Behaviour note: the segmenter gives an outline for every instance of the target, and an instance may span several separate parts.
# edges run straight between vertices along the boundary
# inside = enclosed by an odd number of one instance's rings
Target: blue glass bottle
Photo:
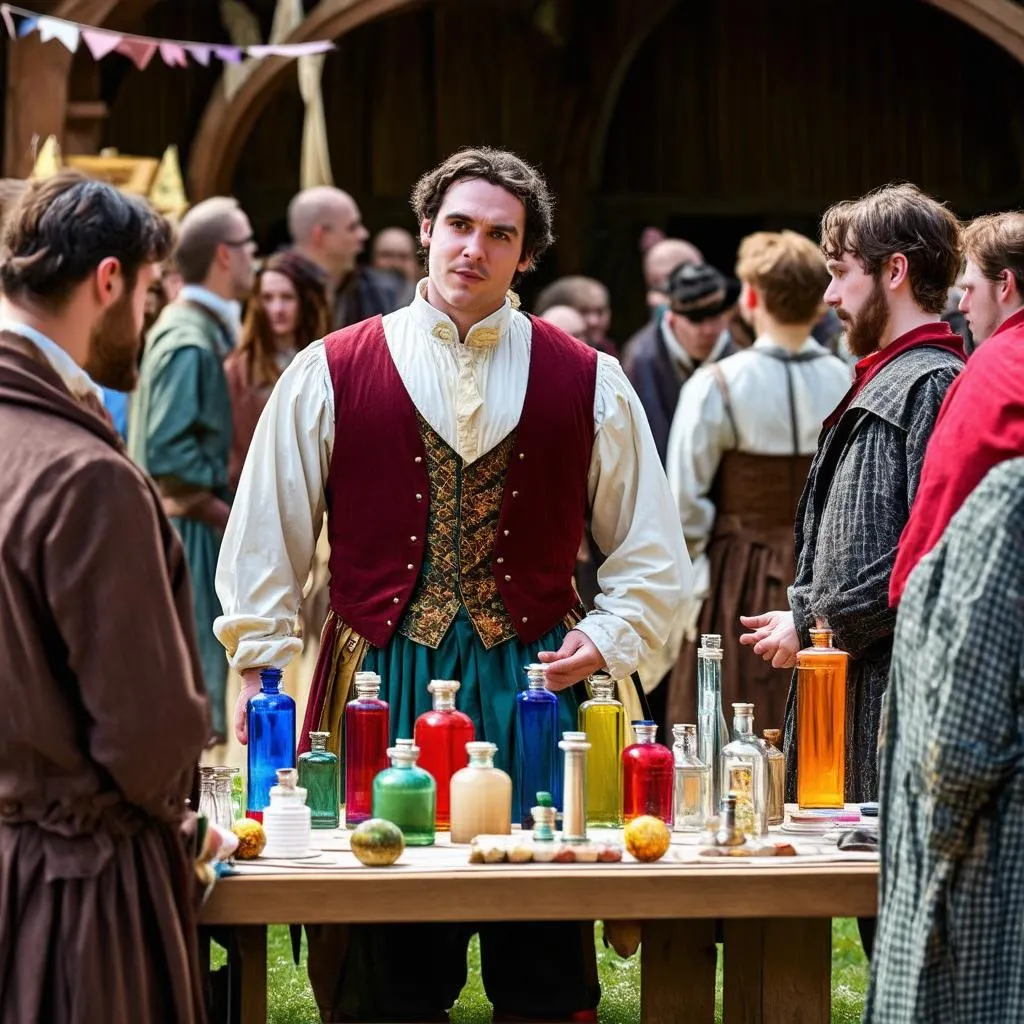
[[[519,817],[522,828],[533,828],[532,808],[538,792],[550,792],[555,807],[560,810],[562,805],[562,770],[560,753],[558,747],[558,696],[546,688],[546,666],[538,664],[526,666],[528,688],[519,692],[516,699],[516,735],[515,768],[519,805]]]
[[[277,769],[295,767],[296,743],[296,709],[294,699],[280,690],[281,670],[269,666],[261,670],[261,691],[250,699],[247,710],[248,756],[247,817],[262,821],[264,809],[270,804],[270,789],[277,784]]]

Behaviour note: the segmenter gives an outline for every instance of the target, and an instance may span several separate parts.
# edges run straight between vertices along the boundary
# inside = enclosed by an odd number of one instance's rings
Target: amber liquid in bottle
[[[848,654],[832,647],[832,632],[825,626],[811,631],[813,646],[800,652],[797,657],[797,797],[800,808],[840,808],[844,806],[846,731],[846,689]]]

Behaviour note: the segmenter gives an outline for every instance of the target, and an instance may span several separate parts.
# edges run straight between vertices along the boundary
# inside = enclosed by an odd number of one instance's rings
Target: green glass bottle
[[[419,750],[411,739],[398,739],[387,752],[393,766],[380,772],[373,781],[372,816],[390,821],[402,831],[407,846],[433,846],[435,835],[436,784],[429,772],[416,766]]]
[[[331,733],[311,731],[309,735],[311,750],[299,756],[298,763],[299,786],[307,790],[307,803],[312,813],[312,829],[336,829],[339,825],[340,794],[339,783],[339,769],[337,756],[325,747]]]

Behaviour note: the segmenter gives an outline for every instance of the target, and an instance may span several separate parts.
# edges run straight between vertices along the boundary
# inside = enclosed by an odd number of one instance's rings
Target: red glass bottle
[[[373,781],[376,775],[390,766],[387,750],[389,746],[389,705],[379,698],[381,682],[378,674],[370,672],[356,672],[354,682],[357,696],[346,704],[344,715],[345,743],[345,825],[350,828],[372,817]]]
[[[623,777],[623,803],[624,819],[627,823],[637,817],[647,815],[658,817],[671,827],[673,821],[672,806],[673,800],[674,756],[669,748],[655,741],[657,725],[650,721],[633,721],[632,726],[638,742],[627,747],[622,753]]]
[[[419,716],[414,725],[414,741],[420,752],[418,766],[432,774],[437,786],[435,829],[444,831],[450,828],[450,784],[452,775],[469,764],[466,744],[475,741],[475,726],[469,716],[456,709],[455,696],[461,684],[453,680],[434,680],[427,687],[433,698],[433,709]]]

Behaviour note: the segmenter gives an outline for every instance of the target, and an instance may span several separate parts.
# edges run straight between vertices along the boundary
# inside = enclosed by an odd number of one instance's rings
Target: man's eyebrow
[[[445,221],[461,220],[471,223],[476,223],[476,220],[472,216],[455,211],[445,215]],[[489,226],[494,230],[498,230],[514,236],[520,234],[515,225],[505,224],[493,224]]]

